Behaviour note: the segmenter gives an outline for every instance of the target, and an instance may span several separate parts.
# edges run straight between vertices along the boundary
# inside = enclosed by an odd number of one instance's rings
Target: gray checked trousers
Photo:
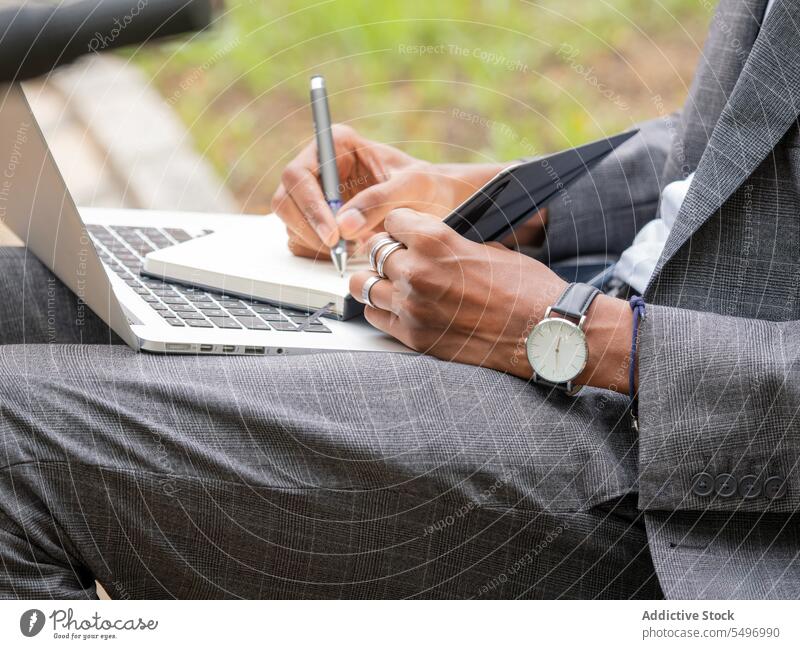
[[[92,598],[96,579],[113,598],[654,598],[661,596],[642,522],[634,507],[636,441],[626,422],[623,399],[597,391],[572,401],[500,373],[411,355],[316,354],[286,358],[163,356],[133,353],[42,266],[22,249],[0,250],[0,598]]]

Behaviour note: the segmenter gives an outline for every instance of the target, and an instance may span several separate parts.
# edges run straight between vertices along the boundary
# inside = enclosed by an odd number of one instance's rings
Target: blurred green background
[[[406,0],[402,3],[349,0],[314,2],[229,1],[215,29],[184,42],[161,45],[136,56],[136,60],[188,127],[197,149],[209,159],[248,212],[267,211],[282,168],[312,136],[308,97],[308,77],[317,72],[327,76],[333,120],[350,124],[370,138],[393,143],[414,155],[437,161],[503,160],[551,151],[628,128],[639,120],[667,114],[682,105],[711,17],[711,3],[694,0],[585,0],[534,2],[519,0]]]

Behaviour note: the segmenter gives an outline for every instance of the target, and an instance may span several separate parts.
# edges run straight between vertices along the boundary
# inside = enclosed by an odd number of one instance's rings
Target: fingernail
[[[342,234],[347,237],[356,233],[366,225],[366,219],[360,210],[353,208],[349,208],[344,212],[337,216],[337,221]]]

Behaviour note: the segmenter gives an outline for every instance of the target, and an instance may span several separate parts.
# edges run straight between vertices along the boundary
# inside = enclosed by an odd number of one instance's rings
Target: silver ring
[[[400,242],[396,242],[381,248],[381,250],[377,260],[377,267],[376,271],[381,278],[387,279],[387,277],[384,273],[385,264],[391,254],[397,250],[406,247]]]
[[[371,301],[370,297],[370,293],[373,286],[384,278],[377,275],[373,275],[367,279],[362,287],[362,299],[365,304],[373,308],[377,308]]]
[[[369,258],[370,262],[370,268],[374,271],[377,267],[376,257],[379,250],[384,246],[393,243],[397,241],[388,235],[384,235],[379,238],[373,245],[371,249]]]

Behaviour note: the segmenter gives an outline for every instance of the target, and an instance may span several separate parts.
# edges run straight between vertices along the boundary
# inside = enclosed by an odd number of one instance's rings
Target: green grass
[[[282,167],[311,136],[307,85],[310,74],[323,73],[327,78],[334,121],[350,123],[370,138],[397,144],[412,154],[434,160],[501,160],[557,149],[629,127],[637,121],[679,107],[699,53],[710,14],[697,0],[532,2],[517,0],[406,0],[402,3],[370,1],[276,2],[229,0],[227,13],[214,30],[186,42],[162,45],[138,55],[137,60],[189,128],[198,150],[208,157],[248,211],[266,209]],[[428,53],[413,49],[429,45]]]

